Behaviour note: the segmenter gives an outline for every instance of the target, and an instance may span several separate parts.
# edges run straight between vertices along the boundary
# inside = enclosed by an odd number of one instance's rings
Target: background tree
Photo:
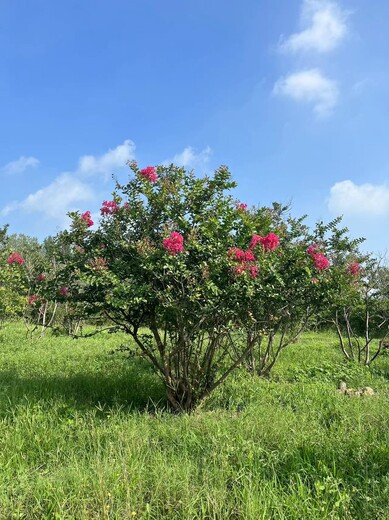
[[[0,320],[2,321],[20,316],[25,308],[28,294],[28,281],[24,267],[25,262],[23,257],[19,252],[10,250],[9,239],[7,232],[7,225],[0,230]]]
[[[317,322],[321,313],[325,313],[341,298],[347,298],[349,294],[350,278],[344,275],[350,253],[356,256],[361,239],[351,240],[348,236],[348,229],[339,227],[340,219],[336,219],[326,225],[320,221],[311,232],[305,222],[305,217],[296,219],[286,215],[288,209],[274,203],[271,211],[273,222],[277,222],[278,243],[269,242],[268,238],[271,234],[263,236],[253,235],[251,243],[259,265],[258,276],[251,282],[247,276],[247,270],[243,270],[243,276],[235,283],[246,284],[246,297],[236,302],[236,307],[244,305],[246,315],[241,321],[241,331],[245,336],[245,343],[253,345],[246,361],[251,372],[268,376],[283,350],[297,339],[302,332]],[[253,219],[256,229],[264,230],[263,222],[256,222],[255,215],[251,214],[246,217]]]
[[[388,269],[383,265],[383,261],[367,256],[364,260],[363,268],[359,263],[351,263],[346,270],[345,275],[352,279],[348,287],[349,289],[344,298],[338,301],[333,311],[333,322],[338,335],[340,347],[346,359],[355,360],[369,366],[389,345],[389,283]]]

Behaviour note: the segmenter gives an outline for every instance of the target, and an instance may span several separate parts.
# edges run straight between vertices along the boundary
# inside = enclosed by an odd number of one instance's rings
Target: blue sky
[[[10,223],[10,232],[22,232],[43,238],[66,225],[66,212],[75,209],[98,211],[102,200],[113,190],[112,172],[124,180],[126,159],[135,158],[142,167],[172,160],[202,173],[226,163],[239,184],[235,196],[250,205],[291,201],[293,215],[309,214],[310,222],[342,214],[353,235],[367,237],[365,249],[382,252],[389,247],[389,31],[389,2],[383,0],[247,0],[243,2],[198,0],[124,0],[96,1],[0,0],[0,223]]]

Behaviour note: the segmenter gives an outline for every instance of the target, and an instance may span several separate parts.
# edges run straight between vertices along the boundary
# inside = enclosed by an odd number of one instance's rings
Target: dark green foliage
[[[103,209],[104,216],[97,229],[92,230],[81,212],[72,213],[71,229],[58,235],[54,243],[58,269],[51,283],[52,297],[67,303],[75,313],[88,319],[103,319],[117,330],[122,330],[134,339],[138,353],[152,365],[163,381],[171,407],[176,411],[191,411],[243,362],[252,372],[265,376],[269,375],[283,350],[295,340],[321,310],[343,295],[351,282],[345,271],[349,254],[356,254],[357,241],[348,239],[345,229],[337,229],[338,219],[326,225],[319,223],[311,232],[301,219],[294,219],[286,214],[288,208],[275,203],[269,208],[241,208],[229,193],[235,185],[226,166],[219,167],[213,175],[201,178],[174,165],[152,168],[152,180],[135,163],[131,163],[132,173],[127,184],[117,186],[112,199]],[[331,258],[332,269],[320,270],[306,249],[313,243]],[[179,251],[170,251],[163,241],[170,240],[171,233],[178,235],[184,244]],[[66,286],[68,293],[62,299],[57,297],[60,286]],[[268,247],[260,241],[270,235],[273,245]],[[234,256],[238,249],[240,258]]]

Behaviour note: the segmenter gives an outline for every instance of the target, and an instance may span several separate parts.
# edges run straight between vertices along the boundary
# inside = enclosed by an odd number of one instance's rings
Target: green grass
[[[126,353],[109,354],[129,339],[121,335],[103,335],[77,340],[48,335],[44,339],[27,340],[23,326],[8,324],[0,332],[0,519],[127,519],[286,519],[389,519],[389,356],[382,357],[371,370],[344,363],[336,348],[336,338],[330,334],[306,334],[301,341],[285,351],[270,380],[254,379],[242,371],[235,374],[190,416],[172,416],[163,412],[164,394],[160,382],[146,364],[128,357]],[[335,392],[340,379],[352,386],[372,386],[378,395],[369,398],[349,398]]]

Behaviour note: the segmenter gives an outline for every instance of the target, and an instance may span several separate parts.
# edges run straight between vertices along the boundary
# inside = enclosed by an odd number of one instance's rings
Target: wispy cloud
[[[348,216],[379,217],[389,215],[389,186],[383,185],[376,185],[368,183],[358,185],[350,180],[345,180],[337,183],[332,186],[328,203],[328,208],[332,213],[341,214]]]
[[[67,212],[78,209],[80,204],[87,202],[93,204],[96,200],[95,192],[91,182],[86,180],[87,176],[98,174],[106,176],[114,172],[115,168],[120,168],[126,166],[126,161],[134,158],[135,145],[132,141],[127,140],[122,144],[100,156],[86,155],[79,158],[78,167],[75,171],[62,173],[46,186],[27,196],[24,200],[11,203],[2,209],[1,214],[5,216],[15,211],[40,214],[49,219],[63,226],[67,220],[66,216]]]
[[[117,169],[125,167],[127,161],[135,158],[135,144],[129,139],[114,148],[99,156],[85,155],[80,158],[75,171],[61,173],[49,184],[30,194],[23,200],[12,203],[3,208],[0,214],[6,216],[16,211],[24,213],[38,214],[60,226],[64,227],[68,221],[66,214],[79,208],[86,202],[91,210],[97,202],[97,196],[95,190],[100,178],[100,188],[105,177],[112,173]],[[189,168],[206,168],[212,152],[209,146],[198,152],[189,146],[164,164],[172,163]],[[98,178],[90,179],[97,174]]]
[[[63,222],[67,212],[77,209],[77,204],[80,203],[93,200],[94,196],[94,192],[90,186],[82,182],[70,173],[63,173],[47,186],[29,195],[22,202],[16,202],[5,207],[2,211],[2,215],[6,215],[16,210],[31,213],[40,213],[49,218],[58,221]]]
[[[40,161],[34,157],[30,156],[29,157],[21,156],[20,158],[14,161],[8,163],[4,166],[0,168],[0,172],[9,175],[14,175],[22,173],[29,168],[33,168],[37,167],[40,163]]]
[[[331,51],[337,47],[347,34],[348,30],[347,23],[348,13],[345,11],[335,2],[327,0],[304,0],[301,13],[301,21],[302,31],[293,34],[281,43],[279,47],[281,51],[295,53],[301,51],[314,51],[324,53]]]
[[[273,93],[276,95],[286,96],[298,102],[307,103],[313,105],[313,110],[319,117],[323,117],[329,115],[337,104],[339,93],[337,82],[326,77],[322,73],[319,69],[311,69],[294,73],[279,79],[274,86]]]
[[[129,140],[125,140],[123,144],[119,145],[115,148],[98,157],[91,155],[82,156],[79,160],[78,173],[85,175],[94,175],[96,174],[109,175],[113,173],[115,169],[123,167],[128,160],[134,159],[135,155],[135,145],[133,141]]]
[[[374,80],[373,82],[370,78],[366,78],[356,82],[353,86],[351,91],[352,95],[357,96],[359,96],[363,94],[368,90],[374,87]]]
[[[178,166],[182,166],[186,168],[196,168],[203,169],[207,166],[209,161],[212,154],[212,150],[209,146],[197,153],[191,146],[187,146],[182,152],[177,154],[171,159],[164,161],[164,164],[168,164],[172,163]]]

